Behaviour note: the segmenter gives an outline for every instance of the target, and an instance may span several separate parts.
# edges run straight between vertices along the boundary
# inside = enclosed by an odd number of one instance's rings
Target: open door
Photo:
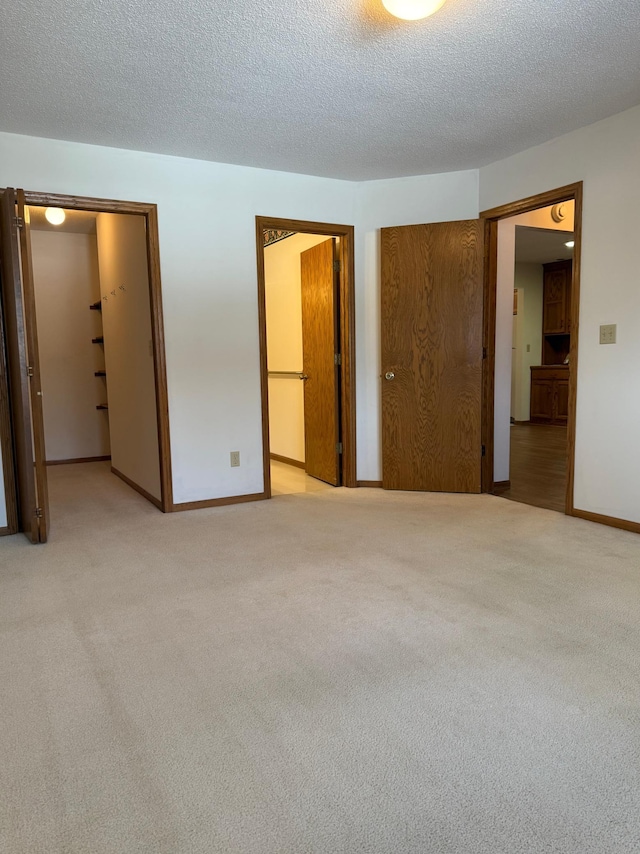
[[[29,212],[26,206],[23,191],[7,188],[2,194],[0,216],[2,243],[2,291],[9,372],[9,391],[14,442],[20,530],[34,543],[46,543],[48,527],[48,499],[46,475],[42,402],[29,229]]]
[[[310,475],[335,486],[340,483],[340,434],[338,345],[338,284],[335,266],[336,254],[335,239],[330,239],[301,253],[301,283],[304,397],[305,451],[305,471]]]
[[[382,279],[381,283],[382,435],[383,488],[390,489],[477,493],[481,492],[483,335],[484,223],[480,220],[463,221],[382,229]]]

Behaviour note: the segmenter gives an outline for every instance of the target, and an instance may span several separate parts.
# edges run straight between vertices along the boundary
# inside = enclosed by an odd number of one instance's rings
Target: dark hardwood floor
[[[567,429],[563,426],[527,425],[512,425],[511,432],[510,487],[496,487],[495,494],[511,500],[565,513]]]

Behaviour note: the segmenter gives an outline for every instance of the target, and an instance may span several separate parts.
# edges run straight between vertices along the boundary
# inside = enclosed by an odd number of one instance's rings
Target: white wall
[[[494,411],[494,481],[499,482],[509,481],[510,461],[510,428],[513,331],[513,301],[515,258],[515,225],[509,218],[498,221],[496,319],[495,362]]]
[[[263,215],[356,225],[356,284],[358,472],[359,479],[380,479],[379,400],[379,226],[477,217],[478,210],[478,171],[373,182],[363,184],[0,133],[0,186],[16,186],[43,191],[158,203],[174,488],[176,503],[259,492],[263,489],[255,237],[255,215]],[[229,467],[229,450],[240,450],[242,463],[238,469]]]
[[[637,436],[640,419],[637,366],[640,362],[640,292],[638,270],[640,107],[475,171],[371,182],[360,184],[0,133],[0,185],[158,203],[165,318],[175,500],[181,502],[263,491],[262,476],[254,218],[256,214],[356,224],[356,285],[358,478],[375,480],[380,478],[379,297],[379,228],[383,226],[469,218],[486,209],[579,180],[585,181],[575,499],[576,507],[640,522],[640,479],[637,475]],[[618,323],[618,345],[598,345],[600,323]],[[241,450],[242,467],[229,468],[229,450]]]
[[[267,363],[269,371],[302,371],[303,363],[300,253],[328,239],[326,235],[296,234],[264,248],[267,343]],[[305,461],[304,404],[304,383],[297,379],[269,377],[269,412],[270,452],[301,462]]]
[[[161,499],[158,433],[145,222],[142,216],[100,213],[96,219],[99,272],[102,303],[102,319],[112,466],[155,498]]]
[[[512,404],[512,413],[516,421],[528,421],[530,417],[530,406],[531,366],[541,365],[542,355],[543,284],[543,268],[541,264],[515,262],[515,288],[519,291],[518,316],[513,318],[514,326],[518,326],[517,347],[514,353],[515,395]]]
[[[576,455],[574,501],[576,508],[640,523],[640,464],[637,438],[640,431],[640,334],[640,253],[637,236],[640,229],[640,168],[640,106],[480,170],[480,208],[487,209],[576,181],[584,180],[584,196],[579,345]],[[599,325],[617,323],[617,345],[599,345]]]
[[[31,230],[31,238],[43,403],[46,460],[60,460],[109,455],[108,423],[104,413],[97,411],[96,406],[105,398],[104,381],[94,376],[94,372],[103,367],[102,351],[90,340],[101,333],[100,312],[90,311],[89,306],[100,299],[95,235]]]
[[[356,331],[358,375],[357,380],[357,410],[358,478],[362,480],[381,480],[380,395],[380,227],[478,218],[478,172],[471,171],[367,182],[357,186],[356,284]]]
[[[158,203],[158,209],[174,489],[176,503],[261,492],[263,488],[255,230],[255,215],[355,224],[355,183],[8,134],[0,134],[0,186],[18,186],[34,190]],[[229,450],[241,451],[241,467],[230,468]]]

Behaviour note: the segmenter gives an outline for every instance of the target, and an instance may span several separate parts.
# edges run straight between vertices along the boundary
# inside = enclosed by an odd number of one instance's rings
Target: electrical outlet
[[[528,344],[526,346],[526,351],[527,353],[531,352],[531,346],[532,345]]]
[[[230,467],[240,467],[240,451],[231,451],[230,454]]]
[[[616,324],[611,324],[607,325],[600,325],[600,344],[616,344],[616,334],[617,328]]]

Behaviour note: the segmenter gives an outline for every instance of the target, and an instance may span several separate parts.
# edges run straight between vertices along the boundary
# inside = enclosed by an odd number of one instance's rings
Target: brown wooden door
[[[334,239],[330,239],[301,253],[301,282],[303,349],[304,399],[305,449],[305,471],[310,475],[333,485],[338,485],[340,481],[339,449],[339,377],[336,356],[338,352],[338,284],[334,264],[336,253]]]
[[[48,497],[45,460],[44,433],[38,350],[29,227],[29,214],[22,191],[9,188],[2,193],[1,212],[2,254],[2,286],[5,320],[13,437],[14,443],[20,529],[33,542],[46,542],[48,529]]]
[[[481,438],[483,314],[483,271],[484,225],[480,220],[463,221],[382,229],[381,336],[382,380],[382,442],[383,488],[392,489],[479,493],[481,489]]]

